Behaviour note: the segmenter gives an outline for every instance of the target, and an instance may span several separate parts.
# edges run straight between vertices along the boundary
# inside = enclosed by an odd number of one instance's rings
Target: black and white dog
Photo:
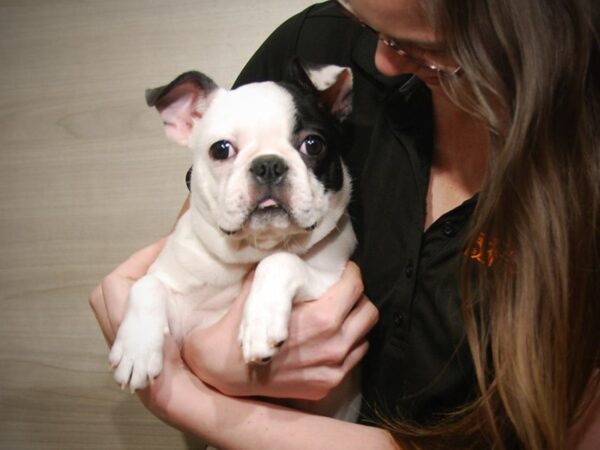
[[[240,291],[243,278],[258,263],[250,294],[246,301],[239,336],[246,363],[264,363],[269,361],[288,336],[288,324],[292,303],[317,298],[339,278],[355,245],[355,237],[346,210],[351,190],[349,175],[340,157],[341,138],[340,124],[351,111],[352,75],[350,69],[333,66],[308,69],[294,62],[296,83],[261,82],[245,85],[230,91],[218,87],[210,78],[198,72],[186,72],[169,84],[146,92],[147,103],[160,111],[168,138],[193,150],[190,209],[181,217],[159,256],[146,275],[135,283],[131,289],[127,311],[109,356],[116,381],[132,390],[144,388],[149,380],[159,375],[162,368],[162,350],[165,332],[170,332],[179,344],[194,326],[210,326],[223,316]],[[336,416],[351,419],[357,411],[344,411]]]

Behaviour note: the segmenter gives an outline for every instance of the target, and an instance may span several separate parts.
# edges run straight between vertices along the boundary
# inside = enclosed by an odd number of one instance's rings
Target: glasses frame
[[[352,7],[347,0],[336,0],[336,2],[349,17],[358,23],[364,28],[375,34],[378,40],[382,42],[396,53],[410,60],[420,67],[432,71],[436,73],[438,77],[448,79],[457,77],[461,75],[463,71],[462,67],[458,65],[454,68],[437,64],[414,55],[410,52],[405,50],[402,45],[396,40],[373,28],[357,16]]]

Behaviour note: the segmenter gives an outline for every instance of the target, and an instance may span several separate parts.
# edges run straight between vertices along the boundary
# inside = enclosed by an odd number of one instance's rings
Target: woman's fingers
[[[369,346],[368,342],[365,339],[356,346],[351,350],[347,357],[344,361],[341,368],[342,373],[346,374],[350,372],[362,359],[366,354],[368,350]]]
[[[380,317],[377,309],[373,303],[365,296],[363,295],[355,307],[350,313],[342,325],[341,334],[347,344],[352,345],[366,338],[367,334],[375,325]]]
[[[107,317],[111,327],[114,337],[124,317],[127,307],[127,302],[130,289],[134,282],[131,278],[122,276],[116,272],[112,272],[102,281],[101,286],[106,307],[107,313]]]
[[[329,318],[335,323],[342,323],[361,297],[362,296],[364,287],[360,270],[358,266],[353,262],[349,260],[339,280],[325,292],[325,294],[318,300],[324,304],[329,304],[331,316]]]
[[[290,319],[288,346],[303,345],[307,342],[324,339],[326,337],[336,335],[349,314],[361,298],[363,290],[363,286],[358,267],[354,263],[349,262],[340,279],[317,300],[305,302],[294,305]]]
[[[313,353],[315,358],[312,365],[325,365],[349,369],[359,361],[352,359],[357,353],[357,348],[362,348],[366,341],[366,337],[368,333],[376,323],[378,318],[377,308],[365,297],[362,297],[360,301],[347,317],[341,327],[335,335],[320,343],[315,343]]]
[[[294,327],[290,329],[290,337],[273,361],[274,368],[284,367],[288,370],[300,369],[320,366],[337,367],[342,367],[345,361],[354,350],[365,342],[366,336],[378,320],[378,313],[376,307],[364,295],[354,308],[341,324],[326,330],[323,325],[314,326],[315,320],[311,315],[312,310],[301,311],[297,314],[303,316],[299,318],[292,317]],[[318,323],[324,319],[317,319]]]
[[[89,299],[90,305],[99,324],[102,332],[107,343],[110,346],[114,340],[115,334],[109,319],[101,283],[92,292]]]

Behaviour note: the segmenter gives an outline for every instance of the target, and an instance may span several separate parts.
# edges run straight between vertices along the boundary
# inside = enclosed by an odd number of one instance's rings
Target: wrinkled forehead
[[[210,122],[210,128],[221,133],[251,134],[255,136],[264,133],[277,136],[290,137],[294,130],[296,119],[296,109],[293,97],[287,90],[272,82],[247,84],[231,91],[220,91],[205,115],[206,122]]]

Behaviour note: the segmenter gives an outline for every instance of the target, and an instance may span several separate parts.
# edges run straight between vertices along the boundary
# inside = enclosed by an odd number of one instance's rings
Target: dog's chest
[[[240,281],[227,286],[220,286],[207,284],[185,294],[171,291],[169,295],[167,310],[168,312],[168,319],[171,335],[175,338],[176,342],[180,345],[187,334],[195,327],[205,328],[211,326],[223,317],[239,294],[241,290],[242,282]]]

